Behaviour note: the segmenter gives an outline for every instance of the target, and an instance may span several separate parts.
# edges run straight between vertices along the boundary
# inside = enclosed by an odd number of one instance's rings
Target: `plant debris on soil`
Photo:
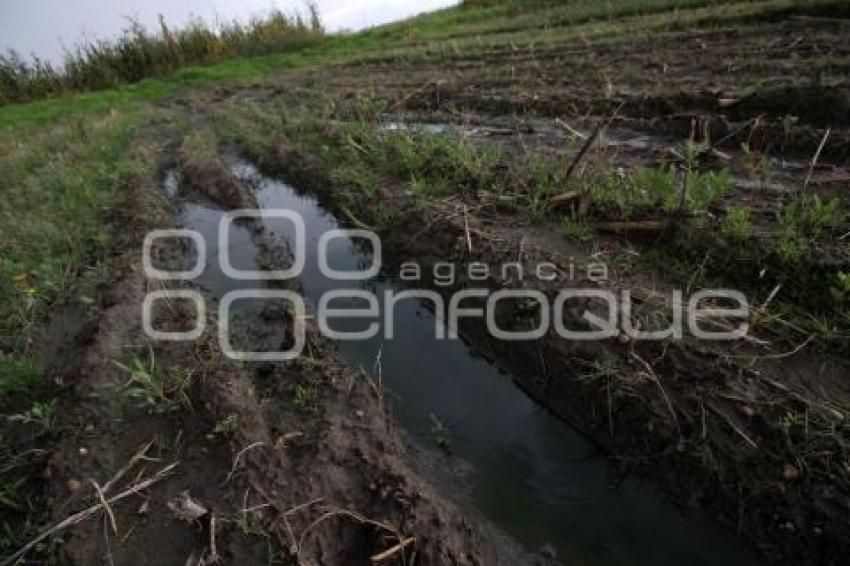
[[[518,1],[475,2],[371,31],[362,36],[385,45],[305,68],[273,71],[255,81],[189,88],[154,102],[40,127],[27,143],[16,128],[3,133],[0,190],[9,193],[1,244],[0,401],[5,421],[0,428],[0,547],[3,566],[22,558],[76,564],[550,564],[558,559],[522,548],[450,495],[414,461],[405,436],[385,408],[383,386],[374,376],[346,364],[309,314],[300,319],[284,307],[266,309],[239,342],[259,349],[291,343],[295,325],[306,325],[305,355],[283,363],[240,363],[223,356],[213,335],[191,342],[151,342],[142,329],[141,306],[147,292],[176,286],[146,277],[139,252],[150,229],[174,227],[179,198],[198,200],[222,210],[257,208],[257,199],[228,169],[224,155],[236,153],[314,196],[347,225],[379,232],[387,273],[415,261],[423,269],[420,284],[445,296],[470,288],[536,290],[551,300],[563,289],[600,289],[630,296],[632,326],[662,333],[676,317],[673,290],[736,289],[750,302],[746,335],[735,341],[702,341],[688,335],[641,341],[624,332],[596,341],[565,340],[550,329],[536,341],[504,343],[489,335],[480,319],[459,322],[464,338],[514,374],[528,393],[593,441],[621,474],[640,474],[682,506],[704,508],[773,564],[843,564],[850,547],[850,214],[850,52],[848,8],[843,2],[646,2],[566,4]],[[501,301],[494,317],[504,331],[534,330],[543,316],[537,303]],[[154,312],[156,329],[191,330],[198,314],[175,298]],[[602,313],[602,305],[592,299],[564,310],[564,327],[588,330],[584,310]],[[258,228],[252,236],[270,264],[287,263],[289,250],[273,246]],[[152,252],[159,262],[180,262],[187,250],[179,242],[162,240]],[[460,267],[446,284],[438,264],[487,266],[484,279]],[[168,195],[161,180],[166,170],[180,171],[179,194]],[[39,214],[30,202],[41,186],[50,197]],[[735,329],[740,320],[713,318],[717,330]],[[21,219],[45,217],[34,229],[15,221],[15,206]],[[533,277],[542,263],[552,266],[553,277]],[[300,292],[298,279],[275,284]],[[605,278],[585,267],[605,265]],[[73,190],[66,208],[55,204]]]

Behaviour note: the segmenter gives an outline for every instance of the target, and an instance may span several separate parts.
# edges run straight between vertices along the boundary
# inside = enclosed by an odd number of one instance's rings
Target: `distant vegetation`
[[[299,14],[288,15],[276,10],[261,18],[256,18],[245,24],[234,21],[214,29],[199,19],[183,29],[170,29],[160,15],[160,29],[155,33],[133,20],[117,41],[100,41],[78,45],[66,54],[63,67],[58,67],[45,60],[25,58],[11,49],[0,56],[0,103],[21,102],[71,93],[115,87],[121,84],[137,82],[148,77],[161,76],[187,65],[210,63],[230,58],[267,54],[299,47],[323,37],[324,31],[316,7],[308,3],[309,14],[305,17]]]

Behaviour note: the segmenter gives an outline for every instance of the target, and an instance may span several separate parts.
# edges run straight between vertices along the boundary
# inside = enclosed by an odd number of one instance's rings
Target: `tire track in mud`
[[[147,344],[140,327],[140,308],[145,292],[163,285],[146,279],[139,263],[130,256],[123,280],[114,287],[76,381],[74,397],[83,403],[65,425],[77,431],[57,448],[50,467],[54,488],[54,515],[57,519],[86,504],[93,496],[78,478],[102,478],[131,458],[141,444],[153,440],[150,456],[178,463],[174,476],[151,487],[138,497],[112,507],[118,533],[104,532],[100,518],[75,525],[60,550],[64,562],[87,564],[102,558],[123,564],[200,564],[216,555],[226,563],[260,563],[272,557],[290,564],[359,564],[385,552],[382,563],[459,564],[527,564],[535,561],[490,527],[471,522],[414,473],[404,459],[405,446],[383,411],[382,395],[368,376],[341,363],[330,345],[307,323],[308,358],[285,364],[234,364],[223,357],[212,342]],[[174,410],[125,406],[126,373],[114,363],[136,350],[165,374],[193,373],[183,405]],[[253,319],[253,328],[244,341],[259,348],[287,341],[282,333],[294,323],[286,309],[273,309]],[[235,187],[241,194],[228,190],[227,202],[243,204],[256,202],[228,171],[214,166],[185,183],[194,198],[211,186],[218,197],[220,187]],[[175,270],[192,254],[185,246],[162,243],[152,252],[156,260]],[[251,225],[249,231],[258,251],[279,263],[286,261],[287,251],[270,243],[261,226]],[[175,307],[154,314],[156,328],[184,329],[188,316]],[[193,502],[208,511],[186,525],[169,506],[178,500]],[[296,386],[312,391],[311,403],[305,408],[292,394]],[[161,201],[155,207],[164,212],[168,205]],[[206,326],[216,325],[211,314]],[[144,186],[143,195],[156,190]]]

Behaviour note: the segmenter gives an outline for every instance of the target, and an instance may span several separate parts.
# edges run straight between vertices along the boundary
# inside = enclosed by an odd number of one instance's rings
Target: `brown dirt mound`
[[[761,114],[780,119],[793,116],[806,123],[821,127],[850,126],[850,87],[804,86],[784,86],[756,91],[742,99],[728,110],[729,114],[736,119],[743,120]]]

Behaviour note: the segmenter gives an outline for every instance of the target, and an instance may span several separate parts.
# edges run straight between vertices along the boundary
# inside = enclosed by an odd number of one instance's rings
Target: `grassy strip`
[[[86,303],[94,298],[95,287],[112,279],[113,255],[125,235],[120,220],[128,216],[122,208],[132,188],[143,182],[149,186],[156,177],[161,139],[170,136],[163,125],[152,125],[162,118],[152,107],[143,111],[121,112],[30,129],[25,137],[0,137],[0,196],[5,204],[0,209],[0,462],[0,555],[6,555],[35,534],[44,520],[40,484],[46,451],[39,449],[52,434],[58,406],[54,384],[43,379],[43,361],[37,357],[42,345],[36,341],[39,328],[57,305],[77,300]]]
[[[557,47],[561,43],[595,41],[623,37],[656,37],[660,33],[670,33],[697,28],[713,28],[779,20],[792,13],[841,15],[847,13],[847,4],[839,0],[778,0],[693,2],[678,0],[654,0],[639,7],[642,2],[594,3],[571,3],[557,10],[565,11],[560,19],[551,20],[545,6],[531,10],[519,20],[524,24],[519,26],[509,17],[502,26],[487,20],[479,22],[479,27],[470,26],[463,17],[460,23],[455,22],[460,12],[446,11],[423,15],[419,19],[382,27],[379,34],[397,41],[386,43],[386,49],[371,55],[367,52],[362,58],[369,61],[402,60],[409,63],[431,60],[467,58],[491,51],[499,55]],[[485,18],[486,11],[478,17]]]
[[[245,25],[235,22],[221,25],[218,29],[212,29],[200,19],[183,29],[170,30],[161,16],[159,33],[151,33],[134,20],[115,43],[102,41],[77,45],[74,51],[66,54],[63,69],[57,69],[47,62],[36,59],[31,62],[21,58],[13,51],[0,56],[0,103],[19,102],[69,93],[115,87],[120,84],[133,83],[147,77],[164,75],[189,64],[209,63],[225,59],[289,50],[317,40],[324,34],[315,6],[309,5],[310,19],[306,22],[300,15],[288,16],[279,11],[274,11],[264,18],[258,18]]]
[[[35,330],[55,303],[71,300],[82,287],[104,282],[109,277],[108,260],[114,236],[109,218],[132,182],[142,176],[151,177],[156,167],[155,150],[137,140],[137,124],[154,116],[152,111],[103,115],[95,120],[64,123],[31,131],[26,138],[0,138],[0,193],[4,202],[0,216],[0,349],[7,356],[0,359],[5,381],[16,381],[15,374],[30,372],[30,367],[11,355],[28,357],[34,349],[32,341]]]
[[[553,8],[545,3],[531,7],[519,0],[481,8],[462,8],[449,9],[350,35],[330,36],[318,41],[291,47],[287,52],[232,59],[207,65],[185,66],[166,77],[142,79],[131,85],[69,97],[22,104],[0,106],[0,130],[13,126],[28,127],[80,113],[128,107],[161,99],[182,89],[258,79],[278,70],[303,68],[320,64],[402,59],[411,61],[446,56],[466,56],[491,47],[510,46],[517,48],[581,38],[597,38],[680,29],[684,26],[721,24],[745,17],[754,17],[791,8],[815,11],[842,4],[833,0],[808,0],[801,5],[785,0],[769,0],[753,3],[749,2],[709,3],[704,0],[653,0],[649,2],[629,0],[614,4],[583,1]],[[523,12],[519,25],[514,20],[518,11]],[[549,19],[553,9],[559,16],[554,22]],[[449,41],[445,34],[464,36]],[[510,27],[500,24],[503,17]]]

